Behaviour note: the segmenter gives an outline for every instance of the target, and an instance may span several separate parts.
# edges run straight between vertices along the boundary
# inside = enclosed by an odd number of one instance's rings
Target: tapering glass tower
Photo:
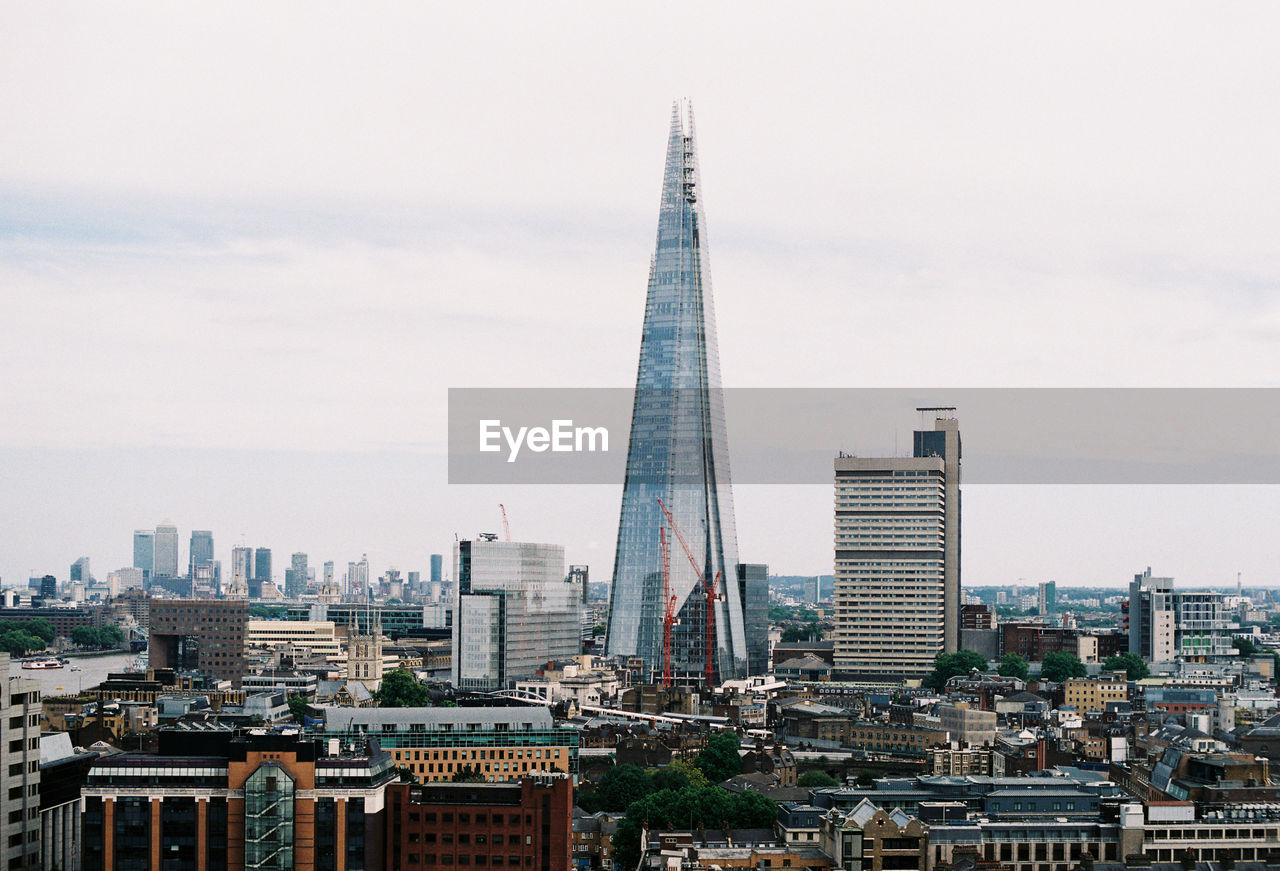
[[[671,628],[671,665],[674,678],[703,679],[709,657],[714,681],[746,675],[747,658],[742,605],[736,580],[738,556],[712,299],[707,231],[697,158],[692,111],[678,104],[674,107],[666,158],[655,252],[651,264],[612,586],[607,652],[611,655],[641,656],[658,675],[664,670],[666,646],[664,636],[666,602],[674,595],[677,621]],[[664,518],[659,499],[672,514],[666,530],[670,551],[668,583],[663,582],[661,536]],[[709,634],[707,584],[714,584]],[[675,532],[683,537],[693,558],[689,560]],[[706,581],[700,582],[695,562]]]

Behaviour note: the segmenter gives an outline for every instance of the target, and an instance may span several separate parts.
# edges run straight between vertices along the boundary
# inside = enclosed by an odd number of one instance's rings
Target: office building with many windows
[[[960,440],[957,422],[949,409],[929,409],[938,413],[933,430],[916,431],[913,457],[880,458],[838,457],[835,461],[835,593],[834,666],[838,673],[860,677],[895,679],[928,675],[937,654],[958,649],[960,597]]]
[[[668,140],[656,242],[649,278],[614,565],[606,640],[607,655],[642,659],[651,673],[662,672],[666,661],[665,610],[674,596],[679,621],[671,627],[670,655],[673,674],[680,681],[715,682],[746,676],[748,651],[737,573],[738,553],[711,284],[708,236],[692,112],[675,106]],[[663,572],[663,528],[671,548],[668,572]],[[678,544],[677,533],[690,543],[689,559]]]
[[[392,758],[373,741],[353,747],[327,744],[297,734],[255,730],[244,733],[161,731],[158,754],[124,753],[99,759],[92,767],[84,791],[84,871],[161,868],[167,871],[222,871],[247,867],[267,871],[370,871],[383,868],[386,788],[398,778]]]
[[[153,600],[149,608],[149,663],[153,668],[170,668],[180,671],[198,671],[219,679],[230,680],[237,689],[247,669],[245,646],[248,617],[248,603],[243,600],[223,600]]]
[[[458,783],[394,784],[387,789],[387,867],[397,869],[435,868],[454,866],[545,871],[568,871],[570,865],[573,807],[573,782],[565,775],[544,775],[507,783]]]
[[[538,668],[553,660],[569,659],[581,652],[581,583],[566,574],[563,546],[481,539],[457,541],[454,555],[458,592],[452,629],[453,647],[452,683],[461,690],[485,691],[512,688],[517,681],[532,679]]]
[[[133,535],[133,567],[143,572],[143,583],[144,587],[149,585],[154,572],[155,562],[155,530],[136,530]]]
[[[488,782],[503,782],[546,773],[577,774],[579,734],[575,727],[555,724],[548,709],[540,707],[473,707],[383,708],[320,707],[321,723],[307,730],[318,738],[339,741],[343,746],[358,745],[373,737],[393,756],[397,765],[411,771],[419,782],[451,781],[454,776],[468,771]]]
[[[38,681],[9,675],[11,664],[9,653],[0,652],[0,671],[4,675],[0,687],[0,745],[4,767],[0,771],[0,860],[3,868],[19,871],[38,871],[41,867],[41,821],[40,722],[42,707]]]

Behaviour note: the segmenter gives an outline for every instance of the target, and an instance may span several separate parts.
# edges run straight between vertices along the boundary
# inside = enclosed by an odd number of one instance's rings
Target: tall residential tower
[[[960,581],[960,435],[953,409],[920,409],[935,414],[934,429],[915,432],[913,457],[878,458],[838,457],[835,461],[835,621],[834,658],[836,671],[849,676],[892,679],[926,676],[938,652],[956,652],[959,642]]]
[[[678,677],[701,679],[709,667],[715,682],[747,674],[748,652],[738,574],[738,555],[712,298],[708,242],[692,112],[674,108],[667,148],[655,252],[651,262],[613,576],[606,648],[608,655],[641,656],[655,674],[662,671],[666,657],[666,603],[674,598],[676,622],[669,627],[672,673]],[[669,576],[664,581],[661,537],[664,526],[669,548]],[[662,504],[670,511],[670,523],[665,519]],[[681,536],[692,554],[687,559]]]

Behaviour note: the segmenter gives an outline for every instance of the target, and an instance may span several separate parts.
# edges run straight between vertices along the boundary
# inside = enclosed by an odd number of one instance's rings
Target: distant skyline
[[[497,503],[507,505],[515,538],[564,544],[567,560],[609,577],[621,487],[449,487],[444,472],[446,389],[457,386],[628,386],[634,382],[666,122],[673,97],[693,98],[715,258],[715,304],[725,386],[1277,386],[1280,262],[1277,252],[1280,125],[1272,104],[1280,63],[1271,43],[1280,12],[1271,4],[930,7],[928,14],[884,4],[652,4],[632,9],[556,3],[488,10],[425,4],[124,6],[9,4],[0,70],[0,368],[0,578],[11,587],[89,555],[96,576],[131,563],[131,532],[168,519],[178,526],[184,567],[191,528],[212,529],[223,570],[242,541],[341,565],[367,552],[374,569],[428,570],[428,553],[451,553],[453,535],[500,530]],[[1280,585],[1280,487],[965,487],[963,577],[971,586],[1041,580],[1121,587],[1146,566],[1185,585]],[[831,487],[736,487],[740,557],[783,573],[832,572]],[[909,435],[886,420],[885,441]]]

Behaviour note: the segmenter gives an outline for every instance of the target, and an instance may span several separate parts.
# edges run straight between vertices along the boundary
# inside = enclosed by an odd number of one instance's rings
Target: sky
[[[1279,9],[1264,3],[1001,4],[505,3],[113,4],[3,2],[0,60],[0,579],[12,586],[89,554],[96,576],[131,562],[131,531],[171,519],[186,539],[192,528],[213,529],[220,559],[239,543],[274,548],[278,574],[291,553],[425,572],[429,552],[448,553],[455,536],[497,530],[505,503],[515,538],[558,542],[598,580],[609,577],[621,487],[451,487],[445,477],[446,394],[450,387],[627,387],[633,384],[671,101],[689,97],[696,113],[724,384],[737,387],[1276,387],[1280,315],[1280,124],[1275,111]],[[964,582],[1120,585],[1147,566],[1189,584],[1280,584],[1277,487],[971,486],[964,493]],[[742,558],[796,575],[831,572],[831,488],[740,485],[735,493]]]

